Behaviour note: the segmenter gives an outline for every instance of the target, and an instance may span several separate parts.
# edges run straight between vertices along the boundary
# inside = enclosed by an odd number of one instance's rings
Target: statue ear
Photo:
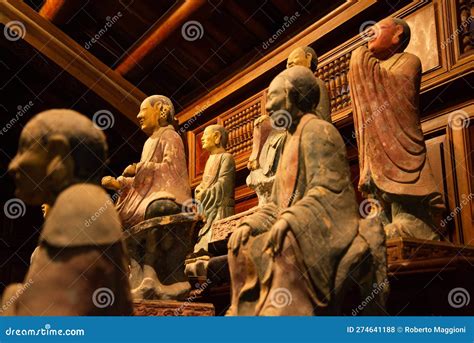
[[[392,40],[393,44],[397,45],[401,45],[402,44],[403,34],[403,29],[402,25],[396,25],[395,32],[395,33]]]
[[[221,141],[222,139],[221,134],[220,132],[216,130],[213,134],[214,134],[214,142],[216,146],[220,146],[221,145]]]
[[[169,106],[165,104],[161,104],[160,116],[163,117],[167,118],[170,110],[170,106]]]
[[[47,147],[49,159],[49,163],[47,167],[46,173],[49,184],[52,188],[51,191],[59,191],[69,184],[70,184],[74,174],[74,162],[71,154],[70,144],[65,136],[57,134],[58,135],[51,135],[48,139]]]

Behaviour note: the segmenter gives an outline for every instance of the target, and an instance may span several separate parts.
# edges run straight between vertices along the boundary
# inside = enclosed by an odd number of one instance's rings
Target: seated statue
[[[119,195],[116,205],[124,227],[129,228],[145,220],[145,213],[149,204],[158,197],[161,192],[172,193],[178,203],[182,204],[191,198],[186,161],[183,142],[172,125],[174,118],[174,108],[169,98],[159,95],[154,95],[145,99],[142,103],[137,117],[142,130],[149,136],[144,145],[140,161],[128,166],[120,177],[116,179],[110,176],[102,178],[102,185],[106,188],[118,191]]]
[[[230,237],[228,257],[231,280],[231,306],[227,315],[308,315],[338,313],[352,278],[356,280],[363,296],[371,291],[374,282],[384,280],[386,275],[386,265],[383,230],[379,222],[373,218],[360,220],[354,190],[352,186],[344,141],[333,125],[315,114],[319,96],[319,84],[310,69],[300,66],[295,66],[282,72],[272,81],[268,90],[267,107],[270,116],[283,110],[291,115],[291,123],[277,170],[270,203],[259,207],[254,213],[244,219]]]
[[[72,110],[58,109],[42,112],[31,119],[23,129],[21,134],[18,153],[10,163],[9,170],[16,182],[16,196],[31,205],[51,204],[47,211],[39,242],[23,284],[10,285],[4,292],[0,313],[11,315],[40,316],[132,315],[132,307],[128,276],[127,256],[122,239],[122,231],[119,217],[110,198],[102,188],[97,185],[106,159],[107,149],[105,136],[88,118]]]
[[[210,153],[209,158],[206,163],[201,183],[195,188],[195,198],[199,203],[206,221],[199,233],[198,237],[198,241],[193,251],[199,255],[199,251],[208,252],[208,246],[212,233],[211,228],[213,221],[225,218],[234,214],[234,198],[235,176],[235,162],[232,154],[226,152],[225,148],[227,144],[228,136],[227,132],[223,126],[219,125],[212,125],[205,128],[202,138],[202,147]]]
[[[435,182],[428,158],[419,116],[419,99],[421,75],[421,63],[418,57],[404,51],[410,41],[410,29],[407,23],[401,19],[389,18],[383,20],[366,32],[369,40],[368,47],[363,46],[355,50],[351,57],[349,77],[355,129],[359,152],[360,175],[359,190],[369,197],[377,201],[382,209],[380,213],[388,238],[397,237],[408,237],[438,241],[440,237],[436,230],[444,208],[444,202]]]
[[[297,65],[303,66],[309,68],[314,74],[317,70],[318,58],[316,52],[310,47],[307,46],[294,49],[290,54],[287,60],[287,69]],[[320,92],[319,100],[316,109],[316,114],[326,121],[331,122],[330,103],[329,93],[326,86],[324,81],[316,77]]]

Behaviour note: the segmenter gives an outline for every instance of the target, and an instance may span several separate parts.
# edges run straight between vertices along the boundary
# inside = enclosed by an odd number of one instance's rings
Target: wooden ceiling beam
[[[161,43],[162,43],[174,33],[181,31],[181,26],[207,2],[206,0],[185,0],[181,5],[169,14],[163,21],[159,21],[151,31],[152,32],[138,42],[136,48],[128,54],[122,62],[115,69],[120,75],[126,75],[132,72],[139,64],[144,62],[147,57],[157,50]]]
[[[67,22],[71,18],[74,13],[78,11],[83,3],[83,1],[79,0],[46,0],[40,9],[39,13],[42,17],[59,26]]]
[[[19,31],[25,41],[41,54],[56,63],[64,71],[68,73],[87,87],[88,91],[92,91],[134,123],[137,124],[136,115],[140,105],[146,95],[117,73],[104,64],[54,25],[42,17],[25,3],[15,0],[0,0],[0,22],[5,25],[15,21],[20,22],[22,26]]]

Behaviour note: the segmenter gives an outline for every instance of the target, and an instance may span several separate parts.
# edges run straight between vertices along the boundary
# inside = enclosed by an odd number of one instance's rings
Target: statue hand
[[[251,227],[249,225],[245,224],[243,225],[238,227],[232,234],[228,242],[228,249],[232,251],[234,255],[237,255],[239,249],[241,245],[246,243],[248,240],[250,236],[251,231]]]
[[[257,160],[254,160],[250,161],[249,159],[247,166],[247,167],[250,171],[254,171],[254,170],[258,169],[259,165]]]
[[[130,177],[134,177],[136,173],[136,163],[134,163],[126,167],[122,174],[123,176]]]
[[[106,176],[102,178],[101,183],[104,188],[114,190],[116,191],[120,189],[121,188],[120,184],[114,177],[110,176]]]
[[[264,249],[264,251],[269,250],[272,256],[279,255],[283,246],[284,239],[288,230],[289,230],[289,226],[288,222],[284,219],[279,219],[272,227],[269,233],[269,237]]]

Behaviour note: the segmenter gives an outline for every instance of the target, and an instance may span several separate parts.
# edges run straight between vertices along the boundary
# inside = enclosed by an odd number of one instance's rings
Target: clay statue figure
[[[198,240],[193,252],[198,253],[201,251],[208,252],[208,244],[211,238],[211,226],[214,221],[225,218],[234,214],[234,198],[235,176],[235,162],[232,154],[226,152],[225,148],[227,144],[228,134],[224,127],[220,125],[212,125],[205,128],[202,138],[202,147],[210,153],[209,159],[207,160],[203,175],[202,182],[195,188],[195,198],[199,203],[206,221],[198,236]]]
[[[318,58],[316,52],[310,47],[307,46],[303,47],[299,47],[293,50],[290,54],[287,60],[287,69],[297,65],[304,66],[310,69],[314,74],[317,70]],[[330,103],[329,93],[326,86],[324,81],[316,77],[320,91],[320,95],[317,107],[316,108],[316,114],[326,121],[331,122]]]
[[[0,311],[5,315],[50,316],[77,315],[132,315],[131,297],[128,280],[128,269],[127,256],[122,239],[121,223],[112,201],[105,191],[98,185],[103,167],[106,160],[107,148],[105,136],[87,117],[69,109],[56,109],[40,113],[28,122],[21,134],[18,153],[10,163],[9,170],[16,183],[16,196],[31,205],[50,204],[34,258],[26,276],[24,284],[11,285],[5,290]]]
[[[186,161],[183,142],[172,125],[174,118],[174,106],[166,96],[154,95],[145,99],[142,103],[137,117],[142,130],[149,136],[144,145],[140,161],[128,166],[120,177],[116,179],[110,176],[102,178],[102,185],[106,188],[118,191],[120,195],[117,201],[116,205],[124,227],[128,228],[144,220],[146,209],[150,202],[157,199],[157,194],[164,191],[172,194],[178,203],[182,204],[191,198]]]
[[[348,280],[357,265],[365,265],[363,277],[370,282],[368,289],[372,289],[372,283],[385,277],[384,236],[382,226],[375,220],[360,220],[343,140],[335,127],[315,114],[319,96],[319,84],[309,69],[301,66],[296,66],[282,72],[271,82],[268,93],[266,109],[271,115],[275,112],[284,110],[291,115],[291,123],[276,175],[271,202],[258,208],[254,213],[245,218],[231,236],[228,245],[229,251],[228,256],[231,279],[232,299],[228,315],[308,315],[336,313]],[[368,236],[362,240],[361,234]]]
[[[410,41],[410,29],[406,22],[400,19],[390,18],[383,20],[367,31],[368,47],[363,46],[352,52],[349,75],[355,130],[359,152],[360,175],[359,186],[360,191],[377,201],[382,209],[380,213],[388,238],[397,237],[408,237],[431,240],[439,240],[440,236],[436,231],[437,221],[444,209],[443,199],[435,182],[428,158],[419,116],[419,99],[421,75],[421,63],[419,57],[404,51]]]

